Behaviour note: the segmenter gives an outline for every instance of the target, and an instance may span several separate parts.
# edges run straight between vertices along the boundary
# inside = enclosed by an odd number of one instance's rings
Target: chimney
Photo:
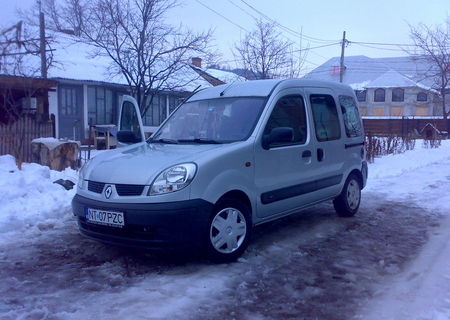
[[[202,59],[198,57],[193,57],[192,60],[192,65],[194,65],[196,67],[201,68],[202,66],[201,67],[202,61]]]

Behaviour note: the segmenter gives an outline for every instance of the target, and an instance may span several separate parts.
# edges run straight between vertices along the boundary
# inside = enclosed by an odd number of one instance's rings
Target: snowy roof
[[[417,87],[418,85],[417,83],[407,78],[394,70],[390,70],[388,71],[372,81],[368,82],[364,88],[392,87]]]
[[[245,77],[240,76],[235,73],[227,71],[217,69],[213,68],[209,68],[204,71],[216,78],[221,80],[226,83],[231,83],[237,81],[246,81]]]
[[[343,83],[350,85],[353,89],[357,90],[365,88],[384,87],[420,87],[429,91],[432,86],[434,79],[427,79],[424,75],[432,66],[422,57],[413,58],[408,56],[404,57],[382,58],[371,58],[364,56],[350,56],[345,58],[345,70],[343,79]],[[325,80],[339,82],[339,73],[340,57],[334,57],[329,60],[306,75],[305,78],[310,79]]]
[[[190,67],[199,75],[205,80],[213,86],[224,84],[231,83],[238,81],[246,81],[246,79],[232,72],[227,71],[213,68],[204,69],[190,63]]]
[[[93,54],[95,49],[93,46],[85,43],[75,42],[74,39],[67,35],[58,35],[55,42],[52,44],[54,65],[51,66],[48,71],[48,78],[53,79],[59,79],[83,81],[90,81],[122,85],[128,84],[125,78],[122,74],[117,75],[112,73],[112,61],[109,57],[103,56],[97,56]],[[213,85],[193,70],[187,63],[169,81],[169,87],[173,87],[178,83],[185,83],[180,87],[176,86],[178,91],[192,91],[198,87],[203,88],[208,88]],[[207,70],[215,75],[213,76],[226,83],[233,77],[232,73],[213,69]],[[26,65],[38,71],[40,63],[39,57],[35,56],[26,56]]]

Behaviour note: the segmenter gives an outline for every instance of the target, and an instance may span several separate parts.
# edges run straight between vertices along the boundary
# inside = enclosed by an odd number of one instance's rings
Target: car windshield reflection
[[[265,103],[265,98],[245,97],[237,98],[225,98],[188,102],[179,107],[148,142],[151,143],[181,143],[204,144],[214,144],[227,143],[245,140],[249,137],[260,115]]]

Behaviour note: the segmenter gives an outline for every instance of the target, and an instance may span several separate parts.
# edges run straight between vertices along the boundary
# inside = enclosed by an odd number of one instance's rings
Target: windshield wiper
[[[174,144],[178,144],[179,142],[178,140],[165,138],[162,138],[158,139],[150,139],[149,142],[152,143],[159,143]]]
[[[179,139],[178,142],[183,143],[191,143],[208,144],[220,144],[224,143],[216,140],[203,138],[195,138],[193,139]]]

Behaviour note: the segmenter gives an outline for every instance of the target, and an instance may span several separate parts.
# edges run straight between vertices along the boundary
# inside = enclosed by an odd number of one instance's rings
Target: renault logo
[[[107,185],[104,192],[104,195],[106,199],[109,199],[112,193],[112,187],[111,185]]]

